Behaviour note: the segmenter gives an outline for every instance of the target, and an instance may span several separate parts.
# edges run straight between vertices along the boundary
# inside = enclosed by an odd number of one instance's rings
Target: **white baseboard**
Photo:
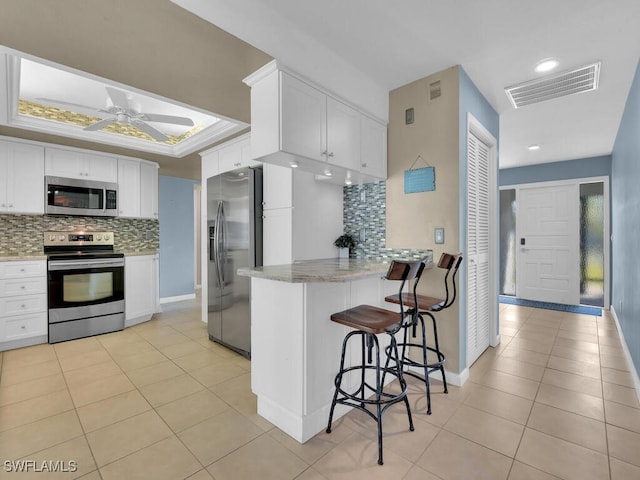
[[[454,373],[450,372],[445,369],[445,372],[447,383],[453,385],[460,387],[468,380],[469,376],[469,369],[465,368],[462,372],[458,373]],[[432,372],[429,376],[429,378],[442,382],[442,376],[440,370]],[[424,374],[424,369],[417,367],[410,367],[410,370],[418,374]]]
[[[160,302],[161,304],[168,303],[177,302],[181,301],[195,299],[197,294],[193,293],[191,294],[182,295],[178,296],[166,297],[160,298]]]
[[[640,402],[640,378],[637,370],[632,358],[626,341],[618,319],[617,315],[613,306],[612,305],[610,311],[614,319],[619,334],[625,357],[630,368],[630,374],[631,374],[635,389],[639,402]]]

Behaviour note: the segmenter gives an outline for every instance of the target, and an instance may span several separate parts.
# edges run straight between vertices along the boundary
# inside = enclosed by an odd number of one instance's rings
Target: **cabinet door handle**
[[[328,156],[328,151],[326,150],[322,152],[321,151],[321,156]]]
[[[362,163],[361,166],[365,168],[367,167],[367,163]]]
[[[20,288],[23,290],[27,289],[26,288],[25,284],[24,286],[23,284]]]
[[[21,329],[25,330],[23,329],[26,329],[26,325],[22,325],[21,328]]]
[[[328,155],[328,157],[334,157],[334,153],[332,152],[331,151]]]

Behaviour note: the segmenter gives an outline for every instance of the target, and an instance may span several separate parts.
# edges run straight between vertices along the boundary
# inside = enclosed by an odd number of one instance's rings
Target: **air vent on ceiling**
[[[513,106],[516,108],[560,97],[584,92],[594,90],[598,88],[600,68],[600,61],[571,71],[563,72],[528,81],[521,84],[505,88],[506,93]]]

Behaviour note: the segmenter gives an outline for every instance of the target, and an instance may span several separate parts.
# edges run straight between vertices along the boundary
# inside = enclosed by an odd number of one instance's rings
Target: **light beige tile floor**
[[[328,479],[467,480],[640,479],[640,407],[614,322],[607,316],[599,317],[500,305],[502,345],[487,350],[471,368],[469,381],[462,387],[451,386],[447,396],[434,381],[433,415],[426,415],[423,388],[417,381],[410,380],[410,401],[414,414],[415,432],[408,432],[405,409],[392,407],[384,418],[384,466],[378,466],[375,428],[370,418],[356,411],[334,422],[332,434],[320,433],[303,446],[257,415],[255,398],[250,389],[250,361],[208,340],[197,301],[169,304],[152,321],[116,333],[53,345],[41,345],[0,353],[0,478],[166,479],[221,480],[233,479],[316,480]],[[72,470],[69,461],[76,462],[77,470],[53,474],[9,472],[21,460],[30,460],[41,469],[44,463]]]

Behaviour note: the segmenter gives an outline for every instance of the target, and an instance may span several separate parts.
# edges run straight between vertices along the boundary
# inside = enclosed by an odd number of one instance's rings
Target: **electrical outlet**
[[[444,228],[440,227],[434,229],[434,240],[435,244],[444,244]]]
[[[361,228],[359,231],[359,242],[363,243],[366,239],[366,230],[365,228]]]

